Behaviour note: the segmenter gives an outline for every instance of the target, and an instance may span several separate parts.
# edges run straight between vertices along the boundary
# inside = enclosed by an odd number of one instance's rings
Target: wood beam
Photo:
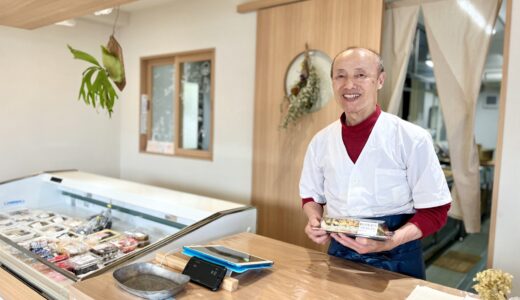
[[[0,0],[0,25],[28,29],[34,29],[52,24],[69,19],[80,17],[103,9],[116,7],[120,5],[135,1],[136,0],[76,0],[72,1],[68,0],[49,0],[45,1],[23,0]]]
[[[307,0],[254,0],[256,1],[251,1],[237,6],[237,12],[241,13],[245,13],[259,10],[276,6],[284,5],[296,2],[305,1]]]

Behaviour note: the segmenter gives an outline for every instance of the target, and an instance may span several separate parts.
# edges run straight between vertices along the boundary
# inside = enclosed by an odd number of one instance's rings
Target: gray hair
[[[351,46],[353,47],[349,47],[339,52],[334,58],[331,65],[331,68],[330,75],[332,79],[333,71],[333,67],[336,60],[338,56],[339,56],[345,52],[350,50],[359,49],[363,49],[368,51],[376,55],[378,59],[378,72],[380,73],[384,72],[384,67],[383,60],[380,54],[376,51],[369,48],[360,47],[356,46]]]

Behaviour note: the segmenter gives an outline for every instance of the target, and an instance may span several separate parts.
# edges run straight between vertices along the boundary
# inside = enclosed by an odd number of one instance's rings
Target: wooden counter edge
[[[0,267],[0,299],[9,300],[13,299],[36,300],[41,300],[46,299],[29,287],[24,283]]]

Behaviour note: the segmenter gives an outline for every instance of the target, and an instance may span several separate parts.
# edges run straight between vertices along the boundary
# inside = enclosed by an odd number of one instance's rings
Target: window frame
[[[148,97],[146,105],[146,133],[141,132],[141,123],[139,127],[139,153],[200,159],[213,161],[214,117],[215,71],[215,48],[190,51],[142,57],[140,59],[140,77],[139,123],[142,122],[141,117],[143,113],[143,108],[141,104],[141,98],[144,94]],[[182,87],[181,79],[182,72],[181,67],[182,63],[189,62],[210,60],[210,78],[209,139],[208,150],[194,149],[187,149],[179,147],[182,135],[182,117],[181,110],[182,106],[180,94]],[[153,109],[152,92],[153,94],[152,77],[152,67],[157,66],[166,65],[171,64],[175,67],[174,78],[174,83],[175,89],[173,95],[172,103],[175,110],[173,125],[173,154],[150,151],[147,150],[147,145],[152,133]]]

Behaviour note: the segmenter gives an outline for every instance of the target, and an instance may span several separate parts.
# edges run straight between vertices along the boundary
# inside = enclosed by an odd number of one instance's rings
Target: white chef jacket
[[[312,198],[318,203],[327,204],[327,214],[332,217],[353,217],[366,218],[409,213],[414,213],[416,208],[429,208],[443,205],[451,202],[451,195],[447,183],[435,152],[430,134],[422,128],[385,112],[381,112],[363,149],[355,164],[350,159],[342,139],[342,125],[339,119],[316,134],[309,144],[304,161],[300,182],[300,198]]]

